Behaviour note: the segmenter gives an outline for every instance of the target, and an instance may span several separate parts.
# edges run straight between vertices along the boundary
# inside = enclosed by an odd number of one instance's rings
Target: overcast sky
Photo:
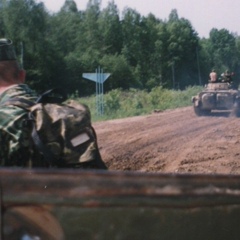
[[[182,17],[188,19],[200,37],[208,37],[211,29],[214,28],[220,29],[225,28],[231,32],[236,33],[240,36],[240,0],[113,0],[121,13],[125,6],[134,9],[142,15],[146,16],[150,13],[152,13],[158,18],[163,20],[167,19],[172,9],[177,9],[178,14],[180,18]],[[38,2],[43,2],[48,10],[52,12],[58,12],[63,5],[66,0],[40,0]],[[85,10],[88,2],[88,0],[75,0],[78,10]],[[101,8],[105,8],[109,0],[102,0]]]

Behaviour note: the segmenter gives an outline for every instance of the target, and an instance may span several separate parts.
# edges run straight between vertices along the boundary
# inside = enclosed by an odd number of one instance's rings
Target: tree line
[[[184,89],[188,86],[205,84],[208,80],[208,75],[212,68],[216,69],[219,74],[227,69],[234,72],[236,77],[240,75],[240,39],[238,35],[230,32],[226,29],[212,29],[208,38],[200,38],[188,19],[179,18],[176,8],[170,12],[168,19],[162,20],[151,14],[143,16],[135,10],[126,7],[120,15],[118,7],[113,0],[109,2],[106,8],[101,9],[101,0],[89,0],[85,10],[79,11],[74,0],[66,0],[59,12],[53,14],[47,10],[43,3],[32,0],[0,0],[0,36],[12,39],[20,62],[27,72],[27,84],[39,91],[61,86],[70,94],[77,94],[82,97],[95,93],[95,83],[82,78],[82,74],[93,72],[100,66],[104,72],[110,72],[111,76],[104,84],[105,91],[121,88],[125,90],[132,88],[149,91],[157,85],[167,89]]]

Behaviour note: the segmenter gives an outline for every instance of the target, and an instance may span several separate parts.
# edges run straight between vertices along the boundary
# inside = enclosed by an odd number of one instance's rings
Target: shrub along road
[[[103,159],[111,170],[152,172],[173,173],[189,173],[240,174],[240,118],[230,117],[224,113],[215,113],[211,116],[205,117],[197,117],[194,113],[192,107],[187,107],[162,112],[149,115],[93,123],[98,136],[98,142]]]

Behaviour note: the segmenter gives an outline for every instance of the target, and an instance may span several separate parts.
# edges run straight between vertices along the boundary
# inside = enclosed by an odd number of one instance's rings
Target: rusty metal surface
[[[11,225],[12,217],[18,218],[23,225],[21,229],[25,228],[29,223],[33,224],[32,229],[42,229],[41,231],[33,230],[40,236],[51,235],[51,231],[59,233],[56,238],[48,238],[51,239],[152,239],[172,239],[239,239],[240,230],[239,226],[240,218],[240,175],[185,175],[173,174],[169,175],[126,172],[119,172],[68,170],[40,170],[0,169],[0,182],[2,191],[3,225]],[[47,218],[49,229],[43,227]],[[5,231],[5,239],[10,239]],[[14,224],[20,229],[19,223]],[[3,227],[2,232],[8,228]]]

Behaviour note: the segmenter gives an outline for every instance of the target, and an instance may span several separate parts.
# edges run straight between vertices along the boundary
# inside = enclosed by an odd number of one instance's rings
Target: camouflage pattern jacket
[[[15,85],[10,87],[0,94],[0,166],[27,166],[26,158],[28,160],[30,155],[29,148],[29,130],[25,125],[24,127],[23,121],[27,113],[26,111],[21,108],[12,105],[6,106],[1,106],[1,104],[10,99],[15,97],[28,99],[29,100],[35,100],[37,96],[35,92],[28,87],[27,85],[23,84]]]

